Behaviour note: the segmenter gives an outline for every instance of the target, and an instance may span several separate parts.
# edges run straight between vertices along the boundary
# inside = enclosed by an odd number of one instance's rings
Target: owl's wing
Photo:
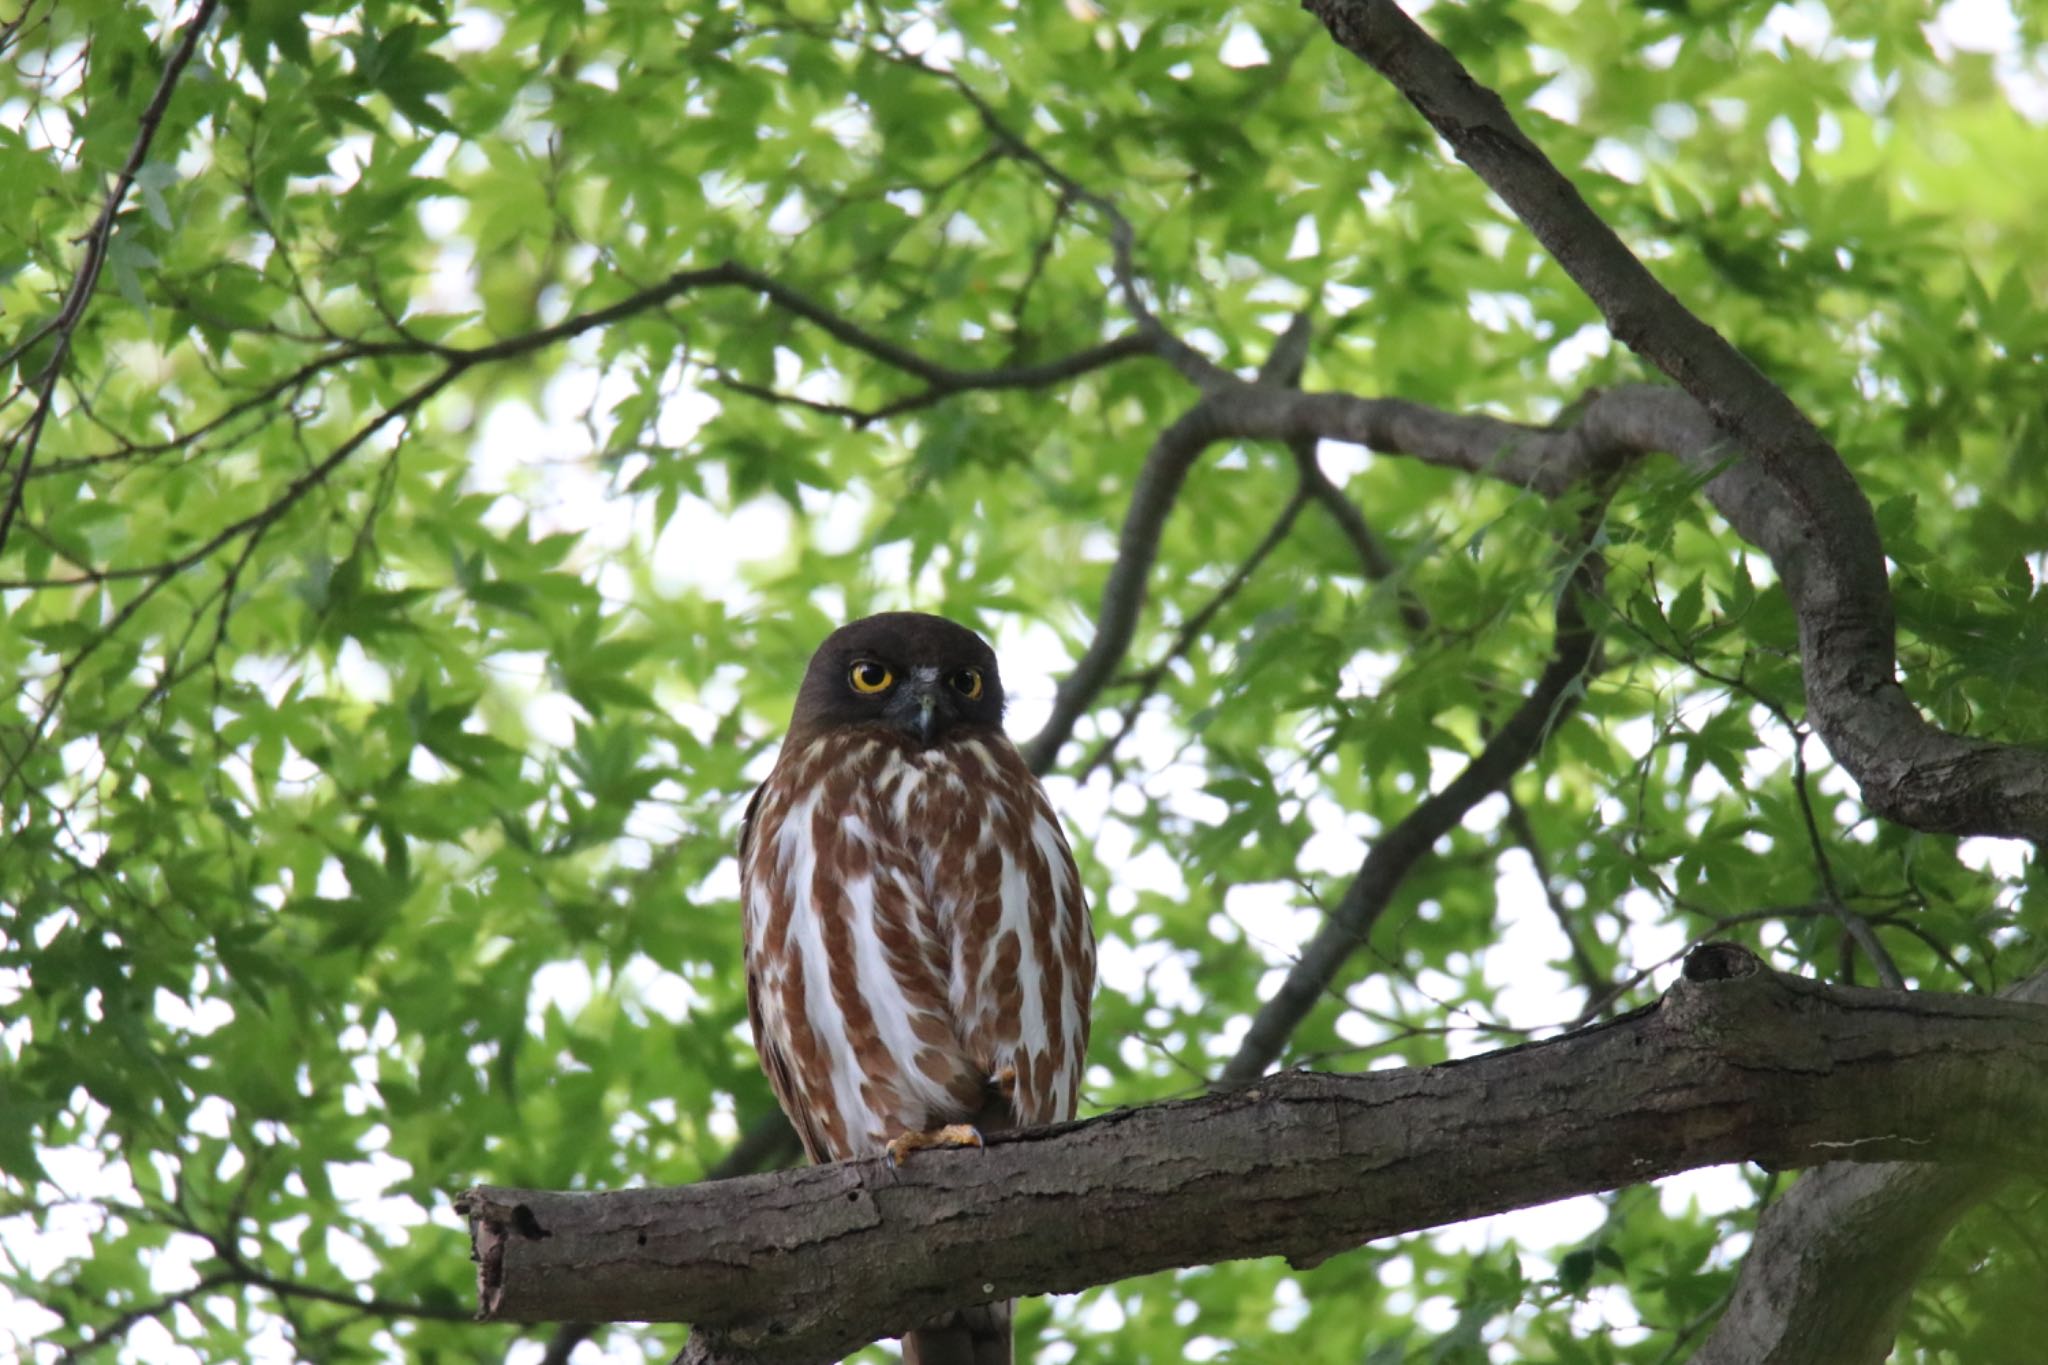
[[[753,936],[750,923],[742,934],[743,951],[746,957],[746,995],[749,1026],[763,1067],[780,1106],[790,1120],[809,1159],[819,1165],[831,1159],[822,1135],[796,1083],[791,1065],[775,1033],[766,1027],[758,964],[751,960]],[[751,842],[763,796],[768,787],[765,782],[751,795],[742,817],[738,853],[741,872],[743,917],[751,921],[752,899],[748,873]]]
[[[764,782],[755,788],[744,809],[740,826],[737,855],[743,878],[748,864],[751,840],[759,808],[768,784]]]
[[[746,978],[748,1014],[751,1031],[765,1072],[779,1104],[795,1130],[809,1160],[814,1164],[822,1164],[831,1159],[822,1134],[818,1129],[795,1081],[787,1058],[780,1045],[764,1025],[756,972],[750,969]]]

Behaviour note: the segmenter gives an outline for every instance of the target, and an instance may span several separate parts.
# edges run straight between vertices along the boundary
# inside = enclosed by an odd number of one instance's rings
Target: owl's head
[[[791,737],[847,726],[889,725],[920,746],[933,745],[958,732],[979,729],[1000,730],[1004,700],[995,654],[976,632],[944,618],[922,613],[890,612],[855,620],[833,632],[814,653],[798,696],[791,727]]]

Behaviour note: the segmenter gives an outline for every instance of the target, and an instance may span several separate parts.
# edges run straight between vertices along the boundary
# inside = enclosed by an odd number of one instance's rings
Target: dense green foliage
[[[469,1324],[470,1266],[446,1193],[478,1181],[576,1189],[695,1180],[775,1109],[745,1039],[731,838],[813,643],[849,614],[909,605],[978,623],[1005,649],[1021,739],[1089,640],[1137,470],[1194,391],[1164,363],[1134,355],[1035,387],[980,387],[959,374],[1059,360],[1127,333],[1104,199],[1132,223],[1137,274],[1165,326],[1247,375],[1297,308],[1314,309],[1306,385],[1549,421],[1586,388],[1644,376],[1582,296],[1391,90],[1298,11],[1157,1],[918,9],[558,3],[227,5],[196,45],[122,204],[83,316],[55,327],[191,9],[41,0],[9,28],[0,79],[0,815],[0,1275],[35,1360],[113,1333],[103,1358],[473,1359],[519,1349],[514,1329]],[[2010,77],[2043,61],[2035,12],[1996,58],[1932,48],[1919,8],[1487,1],[1425,15],[1680,298],[1756,358],[1838,442],[1876,506],[1894,569],[1906,686],[1947,727],[2016,742],[2048,740],[2048,226],[2036,185],[2048,134],[2014,107]],[[1328,447],[1324,462],[1385,543],[1394,573],[1373,578],[1336,522],[1312,505],[1159,675],[1148,701],[1134,683],[1253,553],[1296,490],[1287,450],[1212,452],[1169,514],[1132,655],[1077,727],[1054,777],[1096,899],[1105,968],[1086,1104],[1113,1108],[1201,1087],[1372,839],[1474,750],[1542,668],[1578,508],[1415,463]],[[2019,855],[1872,822],[1806,731],[1791,618],[1767,571],[1666,462],[1632,471],[1604,519],[1603,658],[1535,761],[1423,863],[1286,1056],[1328,1068],[1436,1062],[1648,997],[1687,941],[1724,933],[1811,974],[1873,980],[1825,898],[1865,917],[1913,984],[1991,990],[2037,965],[2046,905]],[[1545,1223],[1374,1246],[1304,1272],[1261,1261],[1136,1280],[1023,1311],[1019,1346],[1051,1360],[1668,1360],[1718,1306],[1769,1181],[1702,1206],[1640,1188]],[[1989,1361],[2038,1336],[2041,1212],[2016,1195],[1966,1224],[1906,1317],[1907,1351]],[[663,282],[731,261],[754,275]]]

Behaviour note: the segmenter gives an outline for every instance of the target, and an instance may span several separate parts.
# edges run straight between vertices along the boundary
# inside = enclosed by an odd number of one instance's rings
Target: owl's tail
[[[903,1365],[1012,1365],[1011,1323],[1014,1303],[1006,1301],[959,1310],[904,1335],[902,1339]]]

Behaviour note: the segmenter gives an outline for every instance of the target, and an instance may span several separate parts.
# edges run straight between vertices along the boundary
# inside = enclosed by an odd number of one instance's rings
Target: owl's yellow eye
[[[983,689],[982,675],[975,669],[970,668],[957,671],[948,678],[949,686],[969,700],[979,699]]]
[[[869,660],[853,663],[849,672],[849,682],[856,692],[870,695],[879,693],[890,687],[894,680],[892,672],[885,665]]]

